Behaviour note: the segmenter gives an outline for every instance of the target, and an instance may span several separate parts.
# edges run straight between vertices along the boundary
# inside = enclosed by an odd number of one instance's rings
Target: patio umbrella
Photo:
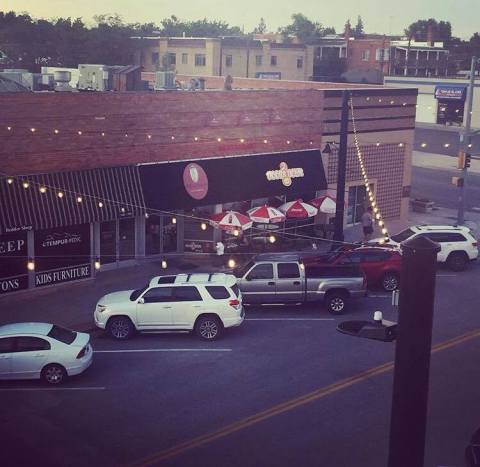
[[[253,223],[247,216],[238,212],[232,211],[226,211],[214,215],[210,217],[210,222],[213,226],[223,230],[229,231],[236,230],[246,230],[252,227]]]
[[[318,212],[317,208],[309,204],[305,203],[300,199],[294,201],[288,202],[280,206],[278,209],[282,212],[289,218],[306,218],[315,216]]]
[[[285,215],[277,209],[273,207],[266,205],[253,208],[248,211],[249,216],[252,221],[260,223],[274,223],[283,222],[285,219]]]
[[[336,198],[330,195],[324,195],[309,201],[309,204],[317,208],[320,212],[330,214],[334,214],[336,211]]]

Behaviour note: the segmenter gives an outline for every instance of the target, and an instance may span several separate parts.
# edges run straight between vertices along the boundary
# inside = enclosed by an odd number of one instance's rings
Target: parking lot
[[[317,306],[248,307],[245,324],[225,333],[220,340],[206,344],[188,333],[141,335],[125,342],[114,342],[98,331],[91,332],[95,352],[93,365],[81,376],[72,378],[62,387],[52,389],[39,382],[0,382],[2,435],[6,465],[32,465],[32,460],[50,465],[88,465],[250,466],[265,465],[285,466],[300,465],[384,467],[387,458],[394,344],[353,338],[336,332],[338,322],[350,319],[370,319],[374,310],[382,310],[386,319],[397,320],[388,293],[373,290],[368,298],[353,303],[349,313],[334,317]],[[480,424],[480,420],[475,412],[478,380],[477,361],[480,331],[475,284],[480,278],[480,266],[476,264],[463,273],[452,273],[440,267],[437,278],[426,466],[462,466],[464,448],[471,434]]]

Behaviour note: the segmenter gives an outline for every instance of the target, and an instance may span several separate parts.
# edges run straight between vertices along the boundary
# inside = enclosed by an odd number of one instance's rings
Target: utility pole
[[[473,98],[475,74],[476,65],[478,60],[476,56],[472,57],[470,75],[470,81],[467,93],[467,105],[464,111],[464,121],[465,123],[460,134],[460,145],[459,150],[464,152],[465,154],[469,153],[470,148],[468,147],[471,141],[471,121]],[[463,225],[465,221],[464,216],[465,212],[466,196],[467,183],[468,167],[469,163],[466,163],[466,157],[461,170],[461,176],[462,182],[460,186],[459,203],[458,207],[457,222],[458,225]]]
[[[345,192],[347,155],[348,135],[349,113],[349,106],[350,92],[345,89],[342,93],[342,105],[341,116],[340,137],[337,166],[337,178],[336,201],[336,210],[334,226],[334,233],[333,240],[340,241],[344,240],[343,225],[344,221]]]

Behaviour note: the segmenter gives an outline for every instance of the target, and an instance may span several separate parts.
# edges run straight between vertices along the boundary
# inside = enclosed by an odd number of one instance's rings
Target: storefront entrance
[[[130,260],[135,258],[135,218],[123,218],[115,220],[100,223],[100,261],[102,265],[114,263],[121,261]]]
[[[149,215],[145,222],[145,252],[146,256],[150,256],[159,254],[176,252],[178,250],[177,227],[178,218],[173,215]]]

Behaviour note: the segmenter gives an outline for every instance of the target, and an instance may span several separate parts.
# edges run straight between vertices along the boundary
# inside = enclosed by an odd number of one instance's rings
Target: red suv
[[[307,257],[302,260],[306,264],[324,263],[333,264],[358,264],[365,274],[367,279],[368,286],[380,285],[385,291],[393,291],[398,287],[400,275],[402,257],[399,251],[382,247],[360,247],[360,248],[344,251],[333,252],[326,255]]]

